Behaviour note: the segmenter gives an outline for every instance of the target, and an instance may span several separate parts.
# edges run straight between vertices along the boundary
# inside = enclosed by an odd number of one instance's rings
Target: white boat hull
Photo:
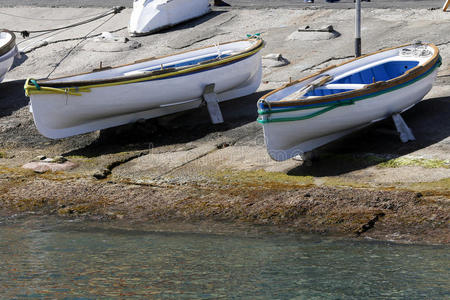
[[[18,53],[17,48],[14,43],[14,45],[9,46],[10,50],[0,56],[0,82],[2,82],[13,63],[14,62],[14,58],[17,54]],[[0,31],[0,49],[3,44],[4,44],[6,48],[6,44],[10,43],[11,40],[15,39],[12,33],[4,31]]]
[[[349,106],[343,106],[309,120],[305,120],[285,123],[276,123],[264,126],[264,135],[269,155],[275,160],[282,161],[310,151],[328,143],[356,130],[391,116],[396,113],[400,113],[408,109],[423,99],[423,98],[431,89],[438,70],[406,89],[408,90],[397,90],[365,101],[361,101]],[[305,115],[321,109],[308,110]],[[292,115],[292,113],[286,113],[284,116]]]
[[[437,67],[424,76],[412,83],[400,88],[388,90],[376,96],[370,96],[356,101],[352,104],[339,106],[324,113],[319,113],[324,110],[324,106],[317,107],[300,110],[294,110],[273,114],[274,118],[287,120],[282,122],[271,122],[263,123],[264,136],[267,149],[271,158],[279,162],[310,151],[339,138],[347,134],[398,113],[403,112],[418,103],[431,89],[437,74]],[[277,97],[277,92],[266,98],[266,100]],[[344,71],[351,70],[350,66],[343,66]],[[262,117],[267,119],[273,117],[268,115]],[[313,114],[318,114],[310,118]],[[283,93],[282,89],[279,93]]]
[[[205,87],[211,84],[215,84],[215,90],[220,102],[254,93],[260,85],[262,73],[261,55],[259,51],[254,54],[243,59],[216,67],[175,77],[110,86],[96,87],[80,96],[75,96],[68,94],[30,94],[33,115],[36,126],[40,133],[49,138],[57,139],[134,122],[140,119],[148,119],[199,107],[202,103],[202,97]],[[91,73],[83,76],[93,76],[98,73]],[[77,77],[70,77],[66,80]]]
[[[151,1],[145,0],[136,0],[133,4],[133,10],[130,18],[129,29],[130,35],[135,36],[149,34],[165,28],[170,27],[188,20],[202,16],[210,12],[209,0],[155,0]]]

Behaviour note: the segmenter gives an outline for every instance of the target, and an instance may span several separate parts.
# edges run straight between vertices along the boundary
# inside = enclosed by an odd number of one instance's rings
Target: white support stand
[[[203,94],[203,98],[207,105],[208,110],[211,120],[212,124],[219,124],[224,122],[220,107],[219,106],[219,100],[217,94],[214,92],[215,84],[210,84],[205,87]]]
[[[393,114],[392,117],[393,120],[397,130],[400,135],[400,138],[403,143],[405,143],[409,141],[415,140],[415,138],[411,130],[407,125],[403,118],[402,118],[400,114]]]

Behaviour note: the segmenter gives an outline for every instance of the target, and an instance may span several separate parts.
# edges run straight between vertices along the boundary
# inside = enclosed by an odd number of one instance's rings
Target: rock
[[[111,173],[111,170],[110,170],[106,168],[102,170],[100,170],[97,172],[93,174],[93,177],[99,180],[107,178]]]
[[[142,46],[142,44],[138,42],[133,40],[129,40],[128,38],[124,37],[118,37],[113,35],[109,32],[103,32],[102,35],[88,42],[84,45],[83,49],[87,51],[100,52],[120,52],[132,50],[138,48]]]
[[[53,162],[56,163],[57,163],[61,164],[67,162],[65,161],[69,161],[64,157],[62,156],[56,156],[53,158]]]
[[[62,156],[56,156],[53,158],[49,158],[43,155],[40,155],[33,159],[32,162],[36,162],[51,163],[62,164],[69,160]]]
[[[47,159],[47,157],[43,155],[40,155],[38,156],[31,161],[33,162],[38,161],[42,161],[46,159]]]
[[[281,67],[289,64],[290,62],[279,53],[272,53],[267,55],[262,58],[264,68],[265,67]]]

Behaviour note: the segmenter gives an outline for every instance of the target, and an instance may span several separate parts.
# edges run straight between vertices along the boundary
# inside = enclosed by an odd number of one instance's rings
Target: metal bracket
[[[392,117],[393,120],[397,130],[400,135],[400,138],[403,143],[405,143],[409,141],[415,140],[415,138],[411,130],[407,125],[403,118],[402,118],[400,114],[396,113],[398,114],[393,114]]]
[[[207,105],[208,110],[211,120],[212,124],[219,124],[224,122],[224,121],[221,110],[219,104],[219,100],[217,95],[214,91],[215,85],[214,83],[206,86],[203,93],[203,98]]]

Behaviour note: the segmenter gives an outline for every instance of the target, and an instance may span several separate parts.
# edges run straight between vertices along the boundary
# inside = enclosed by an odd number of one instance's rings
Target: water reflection
[[[0,294],[6,298],[63,298],[92,299],[117,297],[128,298],[138,297],[202,299],[220,298],[273,299],[309,299],[414,298],[441,299],[449,295],[449,247],[398,245],[386,243],[362,242],[347,242],[329,239],[289,235],[273,236],[262,234],[205,234],[164,232],[114,228],[86,223],[70,223],[61,220],[33,218],[14,222],[4,222],[0,226]]]

